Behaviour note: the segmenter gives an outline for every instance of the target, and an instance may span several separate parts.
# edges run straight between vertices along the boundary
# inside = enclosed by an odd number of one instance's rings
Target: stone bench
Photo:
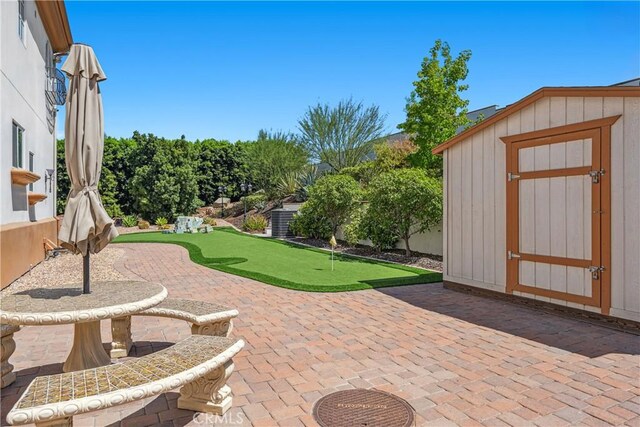
[[[237,310],[208,302],[175,298],[166,298],[160,304],[135,315],[167,317],[186,321],[191,323],[192,335],[230,336],[233,324],[231,320],[239,315]],[[132,346],[131,329],[131,316],[111,319],[112,343],[110,354],[111,358],[118,358],[127,356]]]
[[[245,342],[225,337],[194,335],[168,348],[142,357],[114,364],[87,370],[38,377],[33,380],[25,392],[7,415],[6,420],[11,425],[34,423],[38,426],[57,427],[72,426],[72,416],[105,409],[158,395],[180,387],[180,396],[177,402],[177,408],[223,415],[232,405],[231,391],[226,382],[233,370],[232,358],[243,348]]]
[[[13,365],[8,362],[8,360],[15,350],[16,344],[13,338],[13,334],[21,328],[18,326],[4,324],[0,324],[0,369],[1,373],[0,384],[0,388],[3,388],[9,385],[15,381],[16,377],[15,373],[13,371]]]

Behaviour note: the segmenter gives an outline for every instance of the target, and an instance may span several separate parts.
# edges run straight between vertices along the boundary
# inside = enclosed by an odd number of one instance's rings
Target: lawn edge
[[[372,285],[363,283],[335,286],[330,285],[322,286],[302,284],[259,273],[234,268],[228,265],[208,261],[216,258],[208,258],[203,255],[201,250],[197,245],[187,242],[174,242],[151,238],[148,240],[123,242],[115,241],[111,242],[116,244],[135,243],[150,243],[173,244],[181,246],[187,250],[191,261],[205,267],[258,281],[266,284],[297,291],[314,292],[344,292],[400,286],[437,283],[442,282],[442,273],[393,263],[381,260],[357,257],[347,254],[339,254],[342,256],[373,264],[384,264],[392,268],[407,271],[418,274],[418,277],[401,280],[391,284]],[[323,253],[327,252],[318,248],[300,245],[296,243],[269,238],[273,242],[286,245],[290,244],[298,246],[302,249]],[[230,227],[219,227],[219,231],[235,233],[239,235],[259,239],[263,238],[235,231]],[[158,232],[139,232],[122,235],[122,237],[128,236],[162,234]],[[429,277],[425,279],[425,271]]]
[[[414,266],[410,266],[397,262],[359,255],[351,254],[346,254],[342,252],[335,252],[337,255],[353,259],[362,260],[374,264],[386,264],[390,267],[400,269],[406,271],[413,272],[417,274],[426,271],[431,273],[442,274],[442,272],[430,269]],[[236,230],[231,227],[218,227],[219,232],[220,231],[238,234],[248,237],[259,239],[266,239],[285,245],[294,245],[311,251],[325,254],[331,252],[329,249],[316,247],[314,246],[298,242],[294,242],[289,240],[276,238],[268,236],[258,236],[248,233]]]

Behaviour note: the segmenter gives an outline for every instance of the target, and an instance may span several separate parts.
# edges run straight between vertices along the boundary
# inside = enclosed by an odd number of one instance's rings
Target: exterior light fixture
[[[53,192],[52,191],[52,185],[53,179],[54,169],[46,169],[45,178],[45,190],[46,192],[47,180],[49,183],[49,193]]]

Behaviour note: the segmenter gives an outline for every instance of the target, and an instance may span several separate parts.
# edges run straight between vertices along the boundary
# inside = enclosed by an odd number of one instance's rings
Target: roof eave
[[[539,89],[522,99],[506,107],[502,110],[479,123],[469,128],[443,143],[435,147],[432,151],[433,154],[441,154],[450,147],[464,140],[482,130],[503,119],[509,115],[524,108],[542,98],[551,96],[566,97],[572,96],[587,97],[619,96],[622,97],[633,96],[635,97],[640,96],[640,87],[623,87],[600,86],[598,87],[544,87]]]
[[[73,41],[65,4],[63,0],[36,0],[37,9],[54,53],[61,54],[68,53]]]

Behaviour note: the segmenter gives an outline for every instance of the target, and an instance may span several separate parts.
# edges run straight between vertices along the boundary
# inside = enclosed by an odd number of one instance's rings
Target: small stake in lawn
[[[331,247],[331,261],[332,271],[334,271],[334,249],[337,245],[337,243],[334,235],[333,234],[329,242],[329,243]]]

